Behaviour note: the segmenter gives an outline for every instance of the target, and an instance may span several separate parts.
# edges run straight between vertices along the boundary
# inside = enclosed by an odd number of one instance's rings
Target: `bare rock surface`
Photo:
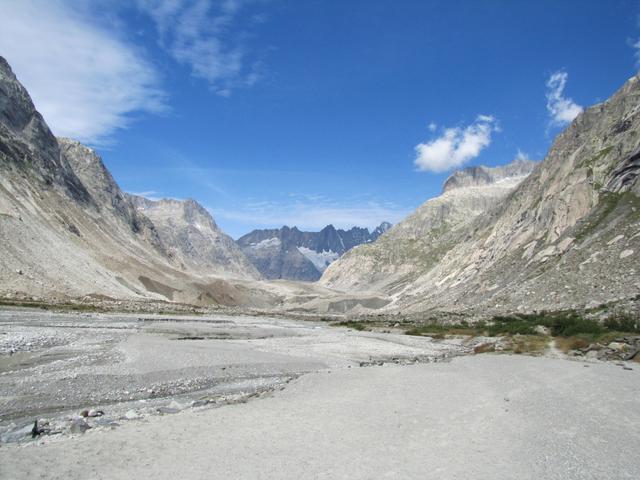
[[[445,183],[442,195],[425,202],[412,214],[389,230],[375,242],[355,248],[329,267],[321,278],[320,283],[333,288],[348,290],[371,291],[380,290],[386,293],[395,293],[415,281],[425,271],[433,267],[455,243],[462,236],[467,235],[465,228],[477,217],[487,212],[507,196],[535,167],[536,162],[517,160],[503,168],[471,167],[452,174]]]
[[[164,199],[156,201],[133,195],[127,195],[137,210],[150,219],[158,234],[161,241],[173,259],[192,270],[213,276],[222,275],[246,279],[260,279],[261,275],[233,240],[220,229],[208,211],[194,199],[184,200]]]
[[[640,294],[640,285],[637,280],[640,234],[640,162],[640,77],[634,75],[608,100],[584,110],[555,140],[547,156],[527,177],[503,190],[502,195],[490,194],[517,170],[509,167],[495,174],[480,168],[452,176],[446,183],[443,195],[429,201],[373,244],[356,248],[329,267],[320,280],[322,284],[345,291],[364,290],[390,295],[394,299],[383,308],[389,311],[417,312],[432,309],[459,311],[481,310],[494,312],[576,308],[590,304],[602,304],[618,301],[636,301]]]
[[[328,266],[346,252],[358,245],[371,243],[392,227],[388,222],[382,222],[379,226],[372,230],[360,227],[354,227],[348,230],[337,229],[332,225],[328,225],[318,232],[300,231],[297,227],[290,228],[286,226],[279,229],[269,229],[255,230],[239,238],[237,242],[247,256],[260,272],[268,279],[283,279],[309,281],[317,281]]]
[[[259,278],[259,274],[232,240],[219,230],[207,212],[194,202],[184,202],[174,209],[174,223],[169,225],[159,217],[156,226],[119,187],[95,151],[73,140],[54,137],[24,89],[5,60],[0,58],[0,297],[33,297],[48,300],[84,297],[184,302],[202,305],[267,305],[275,298],[264,292],[260,295],[247,295],[248,288],[232,285],[227,279],[238,279],[250,282]]]

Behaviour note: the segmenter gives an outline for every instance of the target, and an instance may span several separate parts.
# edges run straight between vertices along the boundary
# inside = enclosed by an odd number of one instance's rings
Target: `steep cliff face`
[[[536,164],[531,160],[517,159],[512,162],[504,166],[492,167],[478,166],[470,167],[454,172],[445,182],[443,186],[443,193],[459,188],[470,187],[479,187],[500,184],[500,182],[513,182],[513,180],[522,179],[530,174]]]
[[[537,309],[602,303],[633,297],[640,292],[640,287],[634,277],[638,264],[638,172],[637,157],[640,146],[640,81],[636,75],[607,101],[587,109],[556,139],[546,158],[522,184],[486,218],[479,219],[472,227],[475,233],[452,249],[432,271],[427,272],[408,290],[402,304],[421,310],[427,305],[457,305],[461,306],[482,305],[493,308]]]
[[[47,299],[92,295],[100,297],[167,300],[197,303],[222,303],[226,304],[251,303],[249,296],[219,279],[211,278],[221,270],[207,270],[206,266],[184,266],[164,243],[152,221],[136,209],[133,203],[121,190],[94,151],[72,140],[55,138],[34,106],[27,92],[19,82],[4,59],[0,58],[0,296],[30,295]],[[242,255],[232,241],[219,233],[220,243],[236,254]],[[245,258],[241,263],[245,273],[254,279],[257,274]]]
[[[637,276],[640,244],[640,208],[638,179],[640,151],[640,79],[632,77],[611,99],[586,110],[556,139],[546,158],[516,187],[489,204],[470,221],[444,221],[453,217],[446,206],[435,206],[450,194],[469,189],[447,187],[441,198],[429,202],[373,245],[355,249],[325,272],[321,283],[342,288],[372,285],[395,296],[388,308],[417,311],[433,308],[462,310],[475,308],[498,311],[567,308],[635,298],[640,292]],[[394,283],[382,279],[388,273],[398,280]],[[467,184],[455,175],[453,185]],[[419,214],[422,210],[433,212],[422,219]],[[399,247],[388,240],[391,235],[400,243]],[[417,267],[410,266],[410,258],[416,259]]]
[[[445,183],[442,195],[424,203],[415,212],[392,228],[376,242],[355,248],[326,270],[321,280],[322,284],[336,288],[362,290],[382,290],[388,293],[393,293],[407,286],[426,270],[431,269],[456,242],[456,235],[467,235],[461,230],[475,218],[491,209],[507,196],[534,168],[535,162],[518,160],[504,167],[472,167],[453,173]]]
[[[286,226],[279,229],[255,230],[240,238],[237,242],[247,256],[260,272],[267,278],[312,281],[318,280],[325,268],[354,246],[374,241],[392,226],[388,222],[384,222],[371,232],[367,228],[355,227],[348,230],[336,229],[333,225],[329,225],[318,232],[303,232],[295,227],[291,228]]]
[[[128,195],[137,210],[150,220],[159,235],[160,240],[171,256],[175,260],[184,268],[210,275],[219,275],[247,279],[257,279],[262,277],[234,241],[218,227],[208,211],[193,199],[183,201],[168,199],[154,201],[138,196]]]

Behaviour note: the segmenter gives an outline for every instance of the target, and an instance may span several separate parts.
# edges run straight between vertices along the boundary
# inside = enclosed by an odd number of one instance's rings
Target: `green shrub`
[[[581,317],[575,313],[568,313],[564,314],[560,314],[551,319],[549,327],[553,336],[569,337],[581,334],[601,334],[605,332],[605,327],[595,320],[587,319]]]
[[[623,332],[636,333],[640,333],[640,319],[632,317],[631,315],[624,314],[620,314],[605,320],[604,325],[608,330],[612,331]]]

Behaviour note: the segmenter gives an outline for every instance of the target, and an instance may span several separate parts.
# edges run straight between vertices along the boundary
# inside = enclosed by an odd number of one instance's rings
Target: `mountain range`
[[[634,76],[608,100],[584,110],[555,140],[546,158],[535,166],[527,177],[522,176],[532,165],[513,164],[502,170],[465,170],[450,177],[441,196],[427,202],[412,215],[394,227],[376,243],[353,249],[324,272],[320,284],[346,291],[374,291],[390,296],[386,309],[406,312],[432,310],[479,311],[528,311],[585,307],[593,308],[610,303],[637,303],[640,291],[638,276],[640,241],[640,92],[640,77]]]
[[[207,211],[193,201],[170,201],[152,202],[128,195],[121,190],[96,153],[78,142],[53,135],[5,60],[0,57],[0,291],[3,296],[33,296],[47,299],[83,297],[129,299],[149,299],[204,304],[230,304],[228,279],[258,280],[260,276],[232,239],[219,230]]]
[[[454,173],[444,182],[442,195],[431,199],[393,227],[385,222],[372,232],[362,228],[339,230],[330,225],[319,232],[300,232],[296,227],[254,231],[234,242],[196,200],[150,200],[123,192],[94,150],[75,141],[54,136],[6,61],[0,57],[0,298],[33,298],[49,301],[62,300],[164,302],[225,306],[304,313],[396,313],[452,312],[484,315],[617,305],[638,309],[640,228],[640,76],[631,77],[610,99],[584,110],[556,139],[543,161],[516,160],[502,167],[470,167]],[[294,281],[319,279],[316,283]]]
[[[357,245],[373,242],[392,226],[388,222],[384,222],[370,232],[367,228],[354,227],[348,230],[336,229],[333,225],[329,225],[318,232],[302,232],[295,227],[291,228],[286,226],[279,229],[271,229],[255,230],[239,238],[237,242],[245,254],[266,279],[284,279],[310,281],[318,280],[328,266],[346,252]]]

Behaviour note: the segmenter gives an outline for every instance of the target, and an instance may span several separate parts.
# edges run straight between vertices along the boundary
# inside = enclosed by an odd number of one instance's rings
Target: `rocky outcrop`
[[[636,75],[607,101],[585,110],[554,142],[546,158],[515,188],[471,221],[454,224],[437,220],[430,216],[401,223],[374,245],[355,249],[325,272],[321,282],[337,287],[351,288],[358,282],[378,278],[385,269],[391,270],[397,282],[378,282],[375,286],[394,295],[394,301],[386,308],[407,311],[421,311],[427,309],[502,311],[523,311],[594,306],[610,302],[635,301],[640,293],[640,283],[637,278],[640,243],[640,206],[638,178],[638,153],[640,146],[640,80]],[[398,246],[383,242],[402,228],[414,233],[413,239]],[[418,267],[410,268],[405,258],[429,258],[417,261]],[[441,198],[467,188],[446,189]],[[444,223],[446,228],[427,235]]]
[[[478,166],[468,167],[462,170],[454,172],[445,182],[443,186],[443,194],[456,188],[473,187],[477,187],[497,184],[503,181],[512,182],[516,179],[523,179],[530,174],[534,167],[536,162],[529,160],[518,159],[504,166],[492,167]]]
[[[137,209],[129,197],[122,192],[98,155],[92,150],[72,140],[55,138],[5,60],[0,57],[0,297],[30,296],[49,300],[81,297],[173,301],[200,304],[262,304],[271,294],[252,294],[225,281],[232,272],[243,278],[254,279],[258,274],[231,240],[219,231],[206,233],[220,240],[208,249],[202,248],[210,262],[186,262],[187,258],[175,255],[170,235],[161,239],[160,231],[146,215]],[[220,245],[233,253],[229,258],[222,254],[224,267],[214,268],[214,251]],[[209,216],[211,231],[216,229]]]
[[[388,222],[384,222],[371,232],[366,228],[354,227],[349,230],[336,229],[332,224],[317,232],[303,232],[295,227],[291,228],[286,226],[279,229],[255,230],[237,240],[239,246],[259,271],[268,279],[283,279],[313,281],[318,280],[325,269],[338,258],[353,247],[365,243],[369,243],[374,241],[391,227]]]
[[[219,275],[247,279],[257,279],[262,277],[236,244],[233,239],[221,231],[208,211],[198,203],[191,199],[183,201],[171,199],[155,201],[138,196],[127,195],[137,210],[150,220],[158,235],[161,242],[167,250],[170,256],[180,264],[181,268],[197,271],[209,275]]]
[[[493,208],[511,192],[535,167],[536,162],[517,160],[503,167],[470,167],[451,175],[445,183],[443,194],[424,203],[415,212],[392,228],[376,242],[356,248],[328,268],[320,282],[330,287],[352,290],[380,290],[390,293],[400,290],[414,281],[426,270],[432,268],[455,243],[455,232],[460,231],[460,235],[466,234],[461,230],[475,218]]]

